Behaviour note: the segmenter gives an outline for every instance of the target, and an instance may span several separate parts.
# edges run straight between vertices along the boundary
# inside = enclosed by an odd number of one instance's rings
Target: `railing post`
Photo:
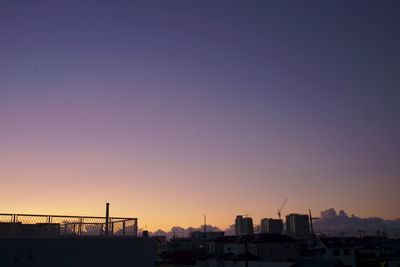
[[[122,230],[123,236],[125,236],[126,226],[125,219],[123,222],[123,226]]]
[[[11,220],[10,231],[10,235],[14,235],[16,231],[16,218],[17,214],[16,216],[15,214],[11,216]]]
[[[79,230],[79,236],[83,235],[82,234],[82,231],[83,217],[80,217],[79,228],[78,232]]]
[[[51,216],[48,216],[47,221],[47,235],[50,235],[50,231],[51,233],[50,228],[51,220]]]

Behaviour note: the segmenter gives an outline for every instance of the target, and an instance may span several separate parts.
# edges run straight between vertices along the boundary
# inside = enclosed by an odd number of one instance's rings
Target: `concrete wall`
[[[122,267],[134,266],[137,267],[148,267],[155,266],[155,243],[154,239],[148,238],[125,238],[65,238],[43,239],[0,239],[0,266],[5,267],[17,266],[44,267],[84,267],[92,266],[101,267],[105,266]]]

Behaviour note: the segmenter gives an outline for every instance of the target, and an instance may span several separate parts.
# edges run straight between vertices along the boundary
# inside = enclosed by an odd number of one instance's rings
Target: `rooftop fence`
[[[66,237],[103,236],[107,237],[118,236],[130,236],[137,237],[137,218],[129,218],[109,217],[107,222],[106,217],[71,216],[59,215],[43,215],[21,214],[4,214],[0,213],[0,237]]]

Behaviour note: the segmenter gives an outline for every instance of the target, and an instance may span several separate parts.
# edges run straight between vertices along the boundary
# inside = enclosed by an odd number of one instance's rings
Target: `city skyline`
[[[165,2],[93,1],[61,1],[56,4],[49,1],[7,1],[0,1],[0,178],[2,189],[0,211],[6,213],[104,215],[103,202],[111,202],[111,216],[137,217],[141,228],[146,224],[149,230],[168,229],[175,225],[186,227],[200,225],[206,213],[210,224],[225,228],[230,226],[236,215],[249,213],[257,223],[262,217],[277,218],[276,212],[286,196],[289,201],[281,214],[319,212],[333,207],[361,217],[399,218],[400,156],[399,92],[400,46],[400,4],[394,1],[363,3],[356,1],[306,4],[262,2],[243,3],[238,1]]]

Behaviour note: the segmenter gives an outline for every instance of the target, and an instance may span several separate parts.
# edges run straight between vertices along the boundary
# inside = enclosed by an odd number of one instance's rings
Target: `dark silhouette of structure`
[[[253,234],[254,232],[253,227],[253,223],[252,218],[248,217],[243,217],[242,215],[238,215],[235,220],[235,234],[239,236],[240,235],[246,235]]]
[[[286,216],[286,230],[288,235],[298,238],[308,238],[310,235],[310,230],[309,217],[308,215],[296,214],[290,214]]]
[[[5,237],[9,238],[18,237],[30,237],[83,236],[137,236],[137,218],[107,217],[72,216],[68,215],[44,215],[22,214],[0,214],[0,238]]]
[[[281,213],[287,201],[287,197],[286,197],[281,206],[278,210],[277,212],[279,220],[280,218],[281,220]]]
[[[73,216],[59,215],[6,214],[0,214],[0,266],[5,267],[14,266],[69,267],[98,266],[102,267],[111,266],[121,267],[126,266],[139,266],[143,267],[154,266],[156,250],[156,238],[137,238],[137,218],[109,217],[109,204],[106,203],[106,217]]]
[[[261,229],[261,233],[267,233],[282,234],[283,230],[283,222],[281,219],[277,219],[265,218],[263,219],[261,219],[260,225]]]

